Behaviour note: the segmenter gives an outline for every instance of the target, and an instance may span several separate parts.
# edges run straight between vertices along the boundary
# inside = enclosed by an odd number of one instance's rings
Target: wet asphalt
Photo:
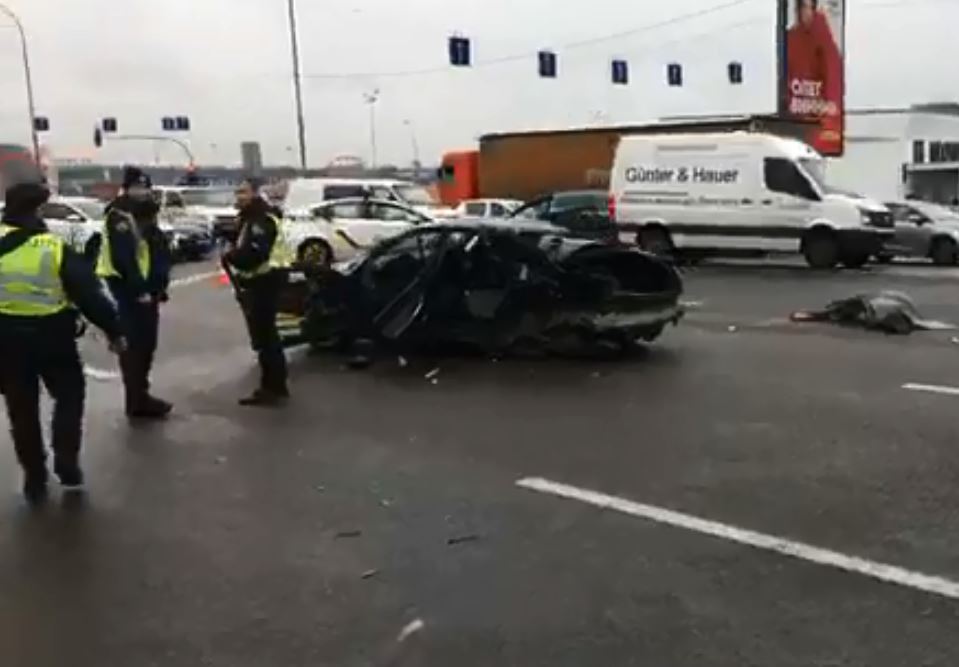
[[[132,427],[124,421],[114,363],[92,335],[83,345],[90,368],[85,466],[90,480],[85,498],[55,497],[43,511],[29,510],[16,495],[19,479],[7,434],[0,435],[0,666],[84,666],[544,665],[881,666],[959,665],[959,599],[737,544],[733,541],[519,488],[518,479],[538,477],[959,582],[959,396],[906,391],[907,382],[959,387],[959,332],[922,333],[903,338],[785,321],[790,311],[876,288],[909,292],[927,315],[959,323],[959,270],[914,265],[821,275],[780,263],[696,266],[686,272],[689,317],[649,348],[619,362],[390,358],[363,372],[347,371],[338,359],[292,354],[294,402],[280,412],[241,410],[234,401],[253,386],[252,357],[231,295],[208,277],[177,288],[165,312],[155,391],[178,404],[175,417],[160,426]],[[204,274],[210,266],[186,265],[180,276]]]

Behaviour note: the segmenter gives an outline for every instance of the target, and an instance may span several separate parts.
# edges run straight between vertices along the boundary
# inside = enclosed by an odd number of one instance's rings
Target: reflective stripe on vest
[[[282,220],[274,216],[268,216],[276,225],[277,233],[268,260],[254,269],[246,271],[235,269],[234,273],[241,278],[252,278],[265,274],[274,269],[288,268],[292,265],[293,259]],[[250,225],[245,225],[237,242],[238,246],[244,244],[249,233]]]
[[[0,314],[27,317],[41,317],[55,314],[68,308],[70,304],[64,292],[60,278],[64,244],[63,240],[49,233],[34,235],[16,249],[0,257]],[[11,232],[13,228],[0,225],[0,238]]]
[[[148,243],[141,235],[135,219],[133,216],[123,211],[113,211],[122,217],[129,225],[137,241],[137,262],[142,279],[147,279],[149,275],[151,266],[151,257]],[[102,278],[108,278],[121,277],[113,264],[110,237],[105,224],[101,237],[101,246],[96,268],[96,275]]]

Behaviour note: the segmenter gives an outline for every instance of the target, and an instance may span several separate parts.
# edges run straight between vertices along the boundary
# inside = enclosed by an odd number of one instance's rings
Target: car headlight
[[[870,212],[864,209],[859,209],[861,222],[865,225],[869,225],[871,222],[871,217]]]

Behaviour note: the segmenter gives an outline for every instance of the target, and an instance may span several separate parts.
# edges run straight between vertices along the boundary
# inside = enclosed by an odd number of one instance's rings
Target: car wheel
[[[950,239],[941,238],[934,241],[930,253],[933,263],[938,266],[948,266],[955,265],[959,256],[956,243]]]
[[[298,250],[298,260],[300,264],[310,267],[321,268],[327,268],[332,264],[333,258],[332,248],[324,241],[316,239],[305,241]]]
[[[637,239],[638,245],[645,251],[661,257],[671,257],[674,253],[674,248],[670,234],[666,229],[658,226],[650,226],[642,229],[639,233]]]
[[[802,252],[807,263],[810,267],[821,270],[834,268],[839,261],[840,255],[840,249],[838,241],[834,234],[830,231],[822,229],[809,231],[804,238],[802,245]]]
[[[876,256],[876,261],[881,264],[887,265],[892,263],[894,256],[891,254],[885,253],[881,253]]]

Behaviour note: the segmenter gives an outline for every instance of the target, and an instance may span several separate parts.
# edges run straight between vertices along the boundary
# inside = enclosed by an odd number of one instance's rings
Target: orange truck
[[[441,202],[453,207],[467,199],[484,198],[530,200],[544,194],[564,190],[607,189],[615,151],[622,136],[634,134],[678,133],[703,133],[729,131],[756,131],[801,138],[808,132],[808,123],[769,115],[747,116],[677,117],[650,124],[561,129],[489,134],[481,137],[478,150],[455,151],[444,154],[438,176],[438,190]]]

